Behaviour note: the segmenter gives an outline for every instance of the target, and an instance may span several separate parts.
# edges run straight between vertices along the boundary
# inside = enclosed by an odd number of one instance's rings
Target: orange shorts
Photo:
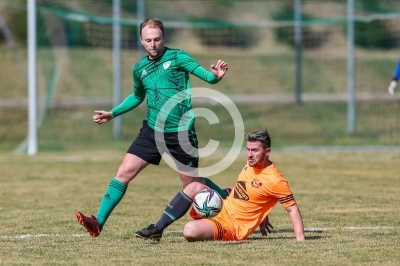
[[[214,229],[214,240],[231,241],[244,240],[242,239],[238,239],[237,236],[235,228],[232,223],[227,213],[223,208],[220,213],[215,217],[213,218],[207,219],[212,225]]]

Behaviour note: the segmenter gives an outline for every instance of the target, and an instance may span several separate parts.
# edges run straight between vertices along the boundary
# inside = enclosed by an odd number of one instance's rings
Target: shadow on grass
[[[281,240],[283,239],[292,240],[296,237],[292,236],[271,236],[270,234],[267,236],[258,236],[249,238],[248,240],[264,240],[262,241],[269,240]],[[307,241],[314,240],[318,240],[326,238],[330,238],[330,236],[307,236],[306,234],[305,239]]]
[[[248,241],[269,240],[279,240],[286,239],[290,240],[294,239],[294,236],[279,236],[274,234],[285,233],[294,233],[293,229],[282,229],[278,230],[273,230],[266,236],[262,236],[259,230],[254,231],[252,235],[246,240]],[[169,232],[164,233],[161,241],[154,240],[148,239],[142,239],[138,238],[133,235],[125,236],[124,239],[135,239],[140,240],[139,242],[143,241],[144,244],[159,244],[163,242],[162,240],[166,240],[169,242],[175,242],[176,237],[180,238],[184,239],[182,233],[182,232],[169,231]],[[320,235],[316,236],[306,236],[306,240],[317,240],[325,238],[329,238],[332,236],[324,236]],[[232,245],[245,244],[246,241],[221,241],[221,243]],[[319,231],[313,230],[312,233],[318,233],[320,234],[325,232],[322,230]],[[182,241],[179,238],[178,242]],[[206,241],[199,241],[202,242],[208,242]]]
[[[254,240],[265,240],[266,238],[271,239],[276,239],[274,240],[281,239],[292,239],[295,237],[293,236],[274,236],[274,234],[283,233],[294,233],[293,229],[282,229],[278,230],[271,230],[271,232],[266,236],[262,236],[260,231],[258,230],[254,231],[253,235],[253,236],[249,239]],[[316,236],[309,236],[305,235],[306,242],[308,240],[317,240],[325,238],[329,238],[332,236],[324,236],[320,235]],[[309,232],[314,233],[321,234],[325,232],[324,230],[314,230],[310,231],[304,230],[306,233]],[[254,234],[261,234],[257,236],[254,236]]]
[[[270,231],[272,232],[268,234],[279,233],[294,233],[294,230],[292,229],[281,229],[275,230],[275,229]],[[304,229],[304,232],[321,233],[327,232],[325,231],[327,230],[320,229],[322,230],[318,230],[312,229],[313,230]],[[259,230],[255,230],[254,233],[260,233],[260,231]]]

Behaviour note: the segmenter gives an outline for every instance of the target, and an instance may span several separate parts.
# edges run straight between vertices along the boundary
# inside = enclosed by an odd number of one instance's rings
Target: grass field
[[[92,122],[93,110],[111,109],[113,68],[112,49],[55,46],[51,49],[38,48],[38,96],[42,104],[47,98],[55,106],[46,110],[43,122],[39,129],[39,154],[33,157],[12,153],[27,137],[28,110],[20,103],[27,99],[27,82],[12,50],[4,43],[0,48],[0,210],[2,214],[0,229],[0,265],[289,265],[400,265],[400,150],[400,96],[388,98],[387,86],[398,58],[398,50],[363,49],[357,46],[355,75],[356,95],[371,93],[373,100],[356,102],[356,132],[348,135],[347,126],[348,107],[345,101],[290,103],[281,101],[260,103],[237,103],[247,133],[267,126],[272,136],[272,159],[290,183],[303,215],[307,242],[297,243],[286,211],[279,205],[271,212],[270,220],[276,229],[265,238],[257,231],[244,242],[209,242],[187,243],[181,235],[182,226],[190,219],[187,215],[169,227],[160,243],[135,239],[134,232],[156,221],[170,199],[181,189],[177,174],[166,165],[148,167],[131,184],[124,198],[110,217],[100,237],[92,239],[77,222],[75,216],[76,211],[95,214],[105,190],[116,171],[127,148],[137,134],[146,115],[146,109],[141,107],[123,116],[122,139],[113,140],[112,122],[99,126]],[[209,87],[227,95],[266,96],[275,95],[294,96],[296,87],[296,55],[294,49],[275,40],[272,28],[257,28],[258,44],[247,48],[203,45],[190,29],[177,30],[167,41],[166,46],[183,48],[206,68],[220,58],[229,63],[229,71],[222,82],[211,86],[194,77],[190,79],[192,87]],[[343,25],[331,26],[330,41],[320,48],[302,51],[302,92],[336,96],[347,92],[347,48]],[[206,119],[197,117],[196,126],[200,147],[204,147],[210,139],[220,142],[219,153],[201,160],[201,166],[210,166],[224,157],[234,138],[233,119],[221,105],[194,105],[212,110],[218,117],[219,123],[210,125]],[[224,8],[238,21],[257,20],[270,20],[271,11],[277,8],[278,1],[264,1],[251,5],[246,1],[223,1]],[[328,18],[346,14],[346,7],[339,1],[311,1],[304,4],[304,10],[318,17]],[[132,67],[139,58],[135,49],[122,50],[122,92],[124,97],[132,92]],[[220,8],[207,12],[205,1],[180,1],[174,9],[173,20],[189,12],[221,17]],[[232,166],[212,178],[220,187],[232,187],[245,161],[242,153]],[[165,16],[167,9],[157,5],[147,5],[147,14]],[[99,41],[110,42],[111,37],[99,24]],[[82,104],[73,107],[61,107],[63,101]],[[19,50],[26,64],[26,47],[20,45]],[[94,10],[103,6],[97,3],[87,7]],[[8,109],[4,106],[15,101],[15,105]],[[305,152],[304,145],[314,152]]]
[[[34,157],[11,155],[7,153],[0,153],[0,209],[2,216],[0,231],[0,265],[232,265],[400,265],[400,197],[400,173],[400,152],[355,152],[293,153],[273,151],[271,157],[289,182],[303,214],[307,240],[301,244],[295,241],[289,218],[284,209],[278,204],[269,216],[275,230],[265,238],[257,231],[245,242],[209,242],[187,243],[181,235],[183,224],[191,219],[187,215],[168,228],[160,243],[135,239],[134,232],[156,221],[166,204],[181,188],[176,173],[163,163],[159,167],[149,166],[131,184],[124,198],[111,215],[99,238],[91,238],[74,218],[76,210],[95,214],[104,191],[122,159],[123,153],[112,150],[103,150],[96,153],[43,153]],[[212,179],[223,187],[232,187],[246,159],[242,154],[232,166]],[[202,159],[202,165],[212,164],[218,160],[218,156]]]

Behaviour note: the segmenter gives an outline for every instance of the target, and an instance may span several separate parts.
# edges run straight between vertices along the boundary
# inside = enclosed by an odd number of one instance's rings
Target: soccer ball
[[[223,201],[219,193],[214,190],[210,189],[202,189],[195,197],[193,203],[194,210],[195,210],[197,214],[203,218],[211,218],[215,216],[221,211],[223,203]]]

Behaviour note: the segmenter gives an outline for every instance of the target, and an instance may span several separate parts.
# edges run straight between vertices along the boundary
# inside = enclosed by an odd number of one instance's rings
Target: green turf
[[[32,157],[11,154],[27,135],[27,112],[25,108],[0,109],[0,209],[2,216],[0,231],[0,265],[85,265],[89,264],[110,265],[399,265],[400,228],[399,207],[399,152],[388,152],[286,153],[284,148],[296,146],[383,145],[393,147],[400,144],[400,102],[395,100],[386,101],[377,95],[374,101],[357,102],[356,134],[347,134],[347,106],[345,102],[305,103],[300,105],[277,102],[238,104],[247,132],[267,127],[273,138],[273,159],[290,183],[303,213],[307,239],[306,243],[295,243],[288,215],[279,205],[270,216],[276,230],[265,238],[256,232],[248,241],[237,243],[187,243],[181,235],[182,226],[190,218],[186,217],[169,227],[160,244],[134,239],[134,232],[156,220],[166,204],[180,189],[177,175],[163,163],[160,167],[149,166],[131,185],[125,197],[110,218],[99,238],[91,239],[73,217],[77,210],[95,214],[103,193],[119,165],[126,150],[139,130],[146,111],[143,107],[123,116],[122,140],[112,140],[112,123],[99,126],[94,124],[91,118],[94,110],[112,108],[106,104],[76,108],[50,108],[39,130],[39,155]],[[260,39],[265,40],[248,49],[199,47],[194,38],[169,38],[167,44],[185,49],[206,68],[218,59],[223,59],[229,63],[229,71],[221,83],[211,86],[193,77],[192,87],[210,87],[228,95],[266,95],[278,93],[293,95],[295,88],[295,54],[293,50],[274,41],[270,30],[264,31],[260,28]],[[46,50],[40,47],[38,53],[38,92],[40,101],[51,94],[51,77],[58,66],[58,85],[53,96],[53,103],[59,100],[103,100],[112,98],[112,50],[103,48],[75,48]],[[337,33],[340,27],[335,27],[327,45],[322,48],[303,52],[303,91],[307,93],[346,93],[347,87],[345,35]],[[387,86],[398,58],[397,51],[364,50],[356,49],[356,93],[381,93],[387,95]],[[3,45],[0,49],[0,101],[23,100],[27,98],[27,85],[25,77],[9,46]],[[196,119],[196,130],[202,148],[211,139],[219,141],[222,149],[230,146],[234,137],[232,119],[220,105],[194,105],[214,111],[221,122],[211,125],[203,118]],[[124,97],[132,91],[131,69],[137,58],[136,50],[123,50],[122,55],[122,87]],[[212,179],[223,187],[231,187],[245,161],[243,156],[232,166]],[[259,7],[252,11],[269,20],[270,11],[277,8],[277,4],[260,2]],[[307,11],[319,16],[320,5],[332,7],[332,3],[317,2],[305,6]],[[201,166],[209,166],[222,157],[224,150],[220,150],[219,155],[201,159]],[[234,5],[241,11],[246,1],[237,1]],[[22,56],[26,61],[26,49],[20,45]]]
[[[52,153],[31,157],[0,154],[0,166],[2,170],[0,192],[2,223],[0,230],[0,265],[85,265],[89,264],[106,265],[398,265],[400,261],[398,249],[400,242],[400,223],[398,212],[400,184],[398,180],[400,154],[391,152],[303,153],[272,152],[271,158],[289,181],[303,215],[306,232],[306,242],[296,243],[287,212],[278,204],[269,217],[275,229],[266,238],[256,232],[245,242],[209,242],[187,243],[181,235],[182,226],[190,219],[187,215],[167,229],[160,243],[135,239],[134,232],[155,221],[171,197],[181,189],[177,174],[163,163],[159,167],[149,166],[131,184],[124,198],[110,217],[99,238],[91,238],[75,219],[74,214],[78,210],[88,214],[96,212],[102,196],[124,153],[104,150],[97,153]],[[233,166],[211,178],[223,187],[232,187],[246,159],[241,155]],[[202,165],[214,164],[219,157],[201,160]]]

